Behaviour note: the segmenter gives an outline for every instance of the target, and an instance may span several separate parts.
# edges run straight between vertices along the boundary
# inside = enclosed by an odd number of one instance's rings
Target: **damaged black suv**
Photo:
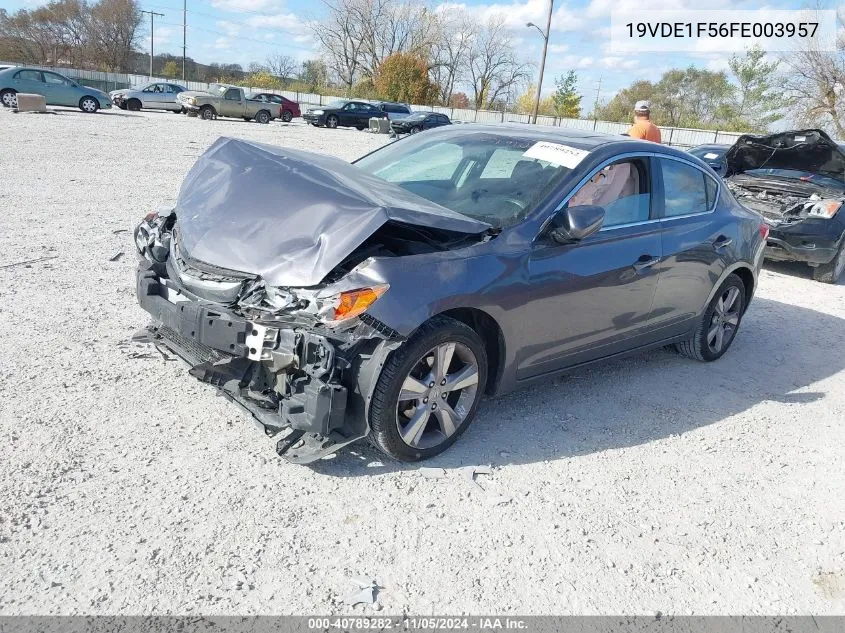
[[[705,164],[688,154],[651,143],[589,132],[538,126],[447,126],[391,143],[351,164],[332,157],[226,138],[218,140],[198,161],[184,181],[174,209],[146,216],[134,234],[140,257],[136,288],[140,305],[154,317],[143,337],[176,353],[191,365],[190,373],[246,409],[270,437],[278,434],[277,452],[292,462],[309,463],[366,436],[386,454],[405,461],[432,457],[451,445],[472,421],[483,393],[500,394],[578,366],[670,343],[686,356],[703,361],[718,360],[730,347],[754,292],[768,228],[759,215],[740,206]]]
[[[764,257],[776,261],[794,261],[807,263],[812,269],[813,278],[819,282],[836,283],[845,269],[845,213],[840,210],[845,199],[845,151],[822,130],[811,129],[785,132],[764,136],[742,135],[725,155],[725,176],[728,187],[741,204],[762,214],[771,228]]]

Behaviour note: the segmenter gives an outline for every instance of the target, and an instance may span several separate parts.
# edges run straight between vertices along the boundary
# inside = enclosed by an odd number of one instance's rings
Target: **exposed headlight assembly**
[[[811,217],[829,219],[833,218],[839,210],[842,204],[841,200],[828,199],[812,203],[808,208],[808,216]]]

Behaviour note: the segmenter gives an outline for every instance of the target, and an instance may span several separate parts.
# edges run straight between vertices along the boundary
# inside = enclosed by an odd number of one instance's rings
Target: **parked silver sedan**
[[[186,90],[182,85],[167,83],[151,83],[139,89],[122,89],[113,91],[109,93],[113,103],[122,109],[137,111],[144,109],[156,109],[182,112],[182,105],[176,100],[176,95]]]

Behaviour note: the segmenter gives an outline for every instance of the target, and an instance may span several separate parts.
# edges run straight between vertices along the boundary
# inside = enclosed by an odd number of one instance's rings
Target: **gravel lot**
[[[148,320],[134,299],[134,248],[128,231],[141,216],[174,196],[192,162],[221,134],[355,158],[385,142],[382,136],[275,122],[267,127],[238,120],[201,121],[167,113],[133,113],[17,115],[2,109],[0,120],[0,300],[0,614],[205,614],[412,613],[754,613],[845,614],[845,286],[815,284],[801,266],[768,267],[732,352],[714,365],[697,364],[662,350],[557,380],[541,387],[485,402],[474,426],[449,452],[424,466],[446,469],[439,479],[417,466],[389,462],[364,444],[310,468],[287,464],[239,410],[190,377],[182,364],[126,342]],[[349,607],[341,601],[355,589],[351,576],[369,576],[379,585],[376,607]],[[465,466],[493,466],[472,481]],[[43,257],[54,258],[10,267],[15,262]]]

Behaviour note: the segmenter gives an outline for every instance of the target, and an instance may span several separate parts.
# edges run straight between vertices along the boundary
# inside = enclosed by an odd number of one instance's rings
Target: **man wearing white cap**
[[[633,126],[629,129],[628,134],[631,138],[647,140],[657,143],[661,143],[661,136],[659,128],[650,121],[650,113],[651,105],[650,101],[644,100],[636,102],[634,109],[635,119]]]

